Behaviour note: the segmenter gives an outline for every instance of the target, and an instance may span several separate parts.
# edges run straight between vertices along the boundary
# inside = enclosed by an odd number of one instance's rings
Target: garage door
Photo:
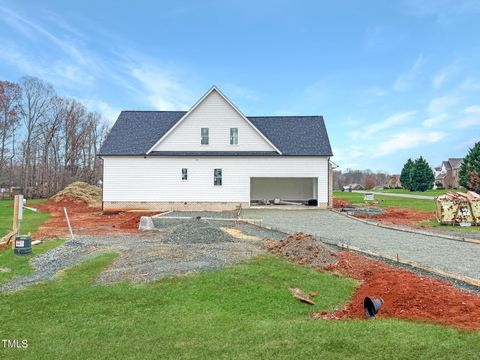
[[[251,201],[264,200],[272,200],[276,198],[289,201],[300,201],[312,199],[317,199],[317,178],[250,178],[250,197]]]

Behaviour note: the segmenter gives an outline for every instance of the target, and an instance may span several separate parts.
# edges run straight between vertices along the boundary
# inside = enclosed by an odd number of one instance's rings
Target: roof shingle
[[[324,121],[322,116],[256,116],[254,117],[247,117],[252,124],[281,151],[282,155],[291,156],[333,156]],[[174,125],[183,117],[186,111],[122,111],[106,139],[99,152],[99,156],[124,155],[146,155],[147,151]],[[201,152],[180,151],[176,152],[153,152],[148,155],[155,156],[234,156],[272,156],[279,155],[274,152],[242,152],[238,154],[230,152]]]

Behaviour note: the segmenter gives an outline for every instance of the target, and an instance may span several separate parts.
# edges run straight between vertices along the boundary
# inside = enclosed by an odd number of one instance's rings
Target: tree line
[[[0,188],[7,189],[17,185],[26,197],[49,197],[73,181],[84,181],[95,185],[101,178],[101,164],[96,155],[107,132],[107,127],[98,113],[89,111],[83,103],[77,100],[59,96],[51,85],[35,77],[25,76],[18,82],[0,81]]]
[[[362,186],[366,189],[371,189],[377,186],[386,186],[389,180],[390,176],[388,173],[380,171],[378,172],[374,172],[368,169],[366,170],[360,170],[346,169],[345,171],[341,171],[335,170],[333,176],[333,185],[334,189],[341,189],[345,186],[352,184],[358,184]]]

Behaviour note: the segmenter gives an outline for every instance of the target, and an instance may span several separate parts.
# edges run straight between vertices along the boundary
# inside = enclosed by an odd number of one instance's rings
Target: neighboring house
[[[364,190],[364,187],[361,185],[356,183],[352,183],[345,186],[343,186],[343,191],[360,190]]]
[[[267,116],[245,117],[215,85],[188,111],[122,111],[104,143],[99,154],[103,160],[103,210],[140,209],[167,210],[190,210],[194,209],[225,210],[249,207],[254,201],[280,199],[294,201],[306,201],[315,199],[319,207],[326,208],[332,204],[332,172],[329,159],[333,155],[322,116]]]
[[[390,175],[385,186],[387,188],[391,189],[395,189],[402,188],[402,186],[400,180],[400,175]]]
[[[447,161],[443,161],[441,165],[433,169],[435,177],[434,188],[459,188],[459,174],[460,168],[463,162],[463,158],[449,158]]]

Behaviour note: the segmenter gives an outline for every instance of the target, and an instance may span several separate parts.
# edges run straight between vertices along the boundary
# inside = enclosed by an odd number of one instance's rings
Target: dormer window
[[[230,128],[230,145],[238,145],[238,128]]]
[[[209,128],[201,128],[201,144],[204,145],[208,145],[209,143]]]

